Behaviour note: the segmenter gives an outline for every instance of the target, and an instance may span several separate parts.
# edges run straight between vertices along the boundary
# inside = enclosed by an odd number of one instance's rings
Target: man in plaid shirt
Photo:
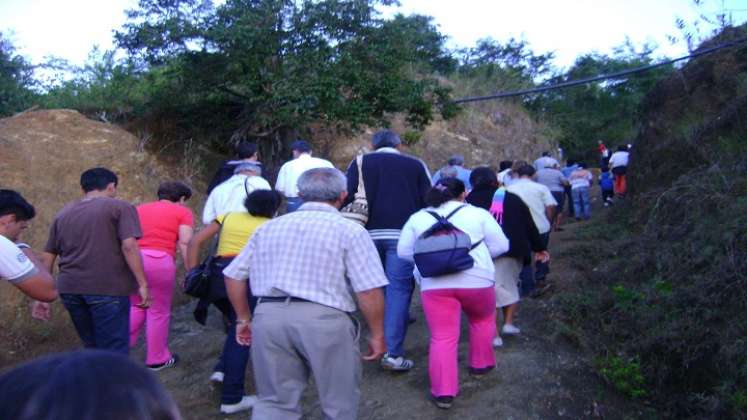
[[[366,230],[362,227],[341,217],[338,210],[347,196],[345,176],[334,168],[316,168],[304,172],[298,180],[299,194],[305,203],[297,211],[267,222],[256,231],[245,248],[224,271],[229,298],[237,314],[236,337],[240,345],[251,345],[252,361],[258,397],[253,413],[254,419],[299,419],[302,415],[300,399],[307,384],[310,369],[316,383],[325,419],[357,419],[361,372],[358,322],[349,314],[357,309],[351,290],[355,293],[359,307],[370,329],[369,353],[363,360],[378,360],[385,352],[383,325],[384,303],[382,288],[388,284],[375,247]],[[246,299],[247,278],[251,281],[252,294],[258,297],[258,304],[252,319]]]

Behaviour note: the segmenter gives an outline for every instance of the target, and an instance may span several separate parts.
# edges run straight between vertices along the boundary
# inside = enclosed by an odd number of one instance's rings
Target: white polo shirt
[[[266,190],[271,190],[270,184],[263,178],[259,176],[249,176],[242,174],[236,174],[213,189],[207,199],[204,209],[202,218],[203,224],[207,225],[211,223],[219,216],[230,212],[241,211],[246,211],[244,202],[249,194],[255,190],[263,189]]]
[[[305,171],[316,168],[333,168],[332,163],[324,159],[313,157],[310,154],[304,153],[297,158],[287,162],[282,166],[278,174],[275,189],[283,194],[286,198],[294,198],[298,196],[298,190],[297,183],[298,179]]]
[[[623,166],[627,166],[629,162],[629,152],[625,151],[618,151],[613,153],[609,161],[609,163],[612,168]]]

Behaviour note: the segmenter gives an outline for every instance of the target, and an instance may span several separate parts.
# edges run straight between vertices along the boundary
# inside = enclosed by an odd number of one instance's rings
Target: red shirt
[[[143,234],[141,239],[138,242],[140,248],[159,250],[175,256],[178,237],[179,226],[183,225],[193,227],[193,214],[190,209],[182,205],[175,203],[162,201],[149,202],[136,207],[142,229]]]

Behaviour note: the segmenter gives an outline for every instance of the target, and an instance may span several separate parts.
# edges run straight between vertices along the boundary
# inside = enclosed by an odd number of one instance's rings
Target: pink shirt
[[[182,205],[175,203],[163,201],[156,201],[138,206],[137,210],[143,234],[138,243],[141,249],[151,249],[164,251],[172,256],[175,256],[178,238],[179,226],[183,225],[193,227],[193,214],[190,209]]]

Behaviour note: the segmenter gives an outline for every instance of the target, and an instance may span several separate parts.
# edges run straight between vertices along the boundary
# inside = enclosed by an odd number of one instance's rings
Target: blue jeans
[[[389,355],[393,357],[404,356],[404,342],[409,322],[409,308],[415,283],[413,274],[414,263],[402,259],[397,256],[397,240],[387,240],[374,240],[389,284],[384,288],[385,298],[384,333]]]
[[[245,393],[244,381],[251,347],[239,345],[236,340],[236,323],[237,315],[229,301],[224,301],[216,304],[220,310],[225,313],[229,320],[228,331],[224,344],[223,350],[218,362],[213,371],[224,372],[224,377],[221,395],[221,404],[235,404],[241,401]],[[251,290],[247,288],[247,296],[249,303],[251,312],[253,313],[256,305],[257,298],[251,295]]]
[[[591,209],[589,195],[589,187],[580,187],[572,190],[573,202],[574,208],[574,212],[577,219],[580,218],[587,220],[591,217]]]
[[[129,323],[130,301],[128,296],[85,295],[81,294],[61,294],[61,299],[70,316],[76,330],[85,347],[112,351],[129,355]]]
[[[290,197],[288,198],[287,199],[287,211],[288,213],[296,211],[304,202],[300,197]]]

